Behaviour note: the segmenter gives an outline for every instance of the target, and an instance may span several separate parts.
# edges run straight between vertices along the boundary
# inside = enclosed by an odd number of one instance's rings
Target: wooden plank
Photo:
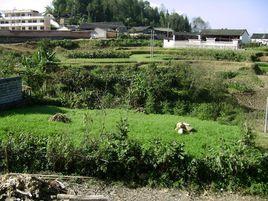
[[[72,195],[62,194],[58,194],[57,197],[58,200],[68,200],[73,201],[71,200],[76,201],[108,201],[108,198],[107,198],[102,195],[96,195],[88,196]]]

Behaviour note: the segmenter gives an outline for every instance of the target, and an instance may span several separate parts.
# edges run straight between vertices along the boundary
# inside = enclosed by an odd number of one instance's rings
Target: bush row
[[[68,40],[66,39],[64,40],[51,40],[47,43],[50,43],[50,46],[53,48],[57,47],[61,47],[68,50],[72,50],[78,48],[79,46],[78,42],[72,40]]]
[[[263,55],[263,52],[249,51],[242,51],[226,50],[206,49],[197,49],[193,48],[189,49],[184,48],[186,49],[179,49],[175,51],[174,50],[165,52],[167,53],[176,55],[179,59],[200,59],[219,60],[234,61],[238,62],[249,61],[257,61],[259,57]]]
[[[92,45],[96,47],[134,47],[149,46],[151,45],[151,41],[147,39],[113,39],[109,40],[96,40],[92,41]],[[163,46],[163,42],[159,40],[155,40],[154,42],[154,46],[161,47]]]
[[[34,173],[42,171],[52,171],[65,174],[74,174],[98,177],[102,179],[113,180],[119,180],[143,185],[183,187],[190,185],[196,185],[203,188],[208,185],[213,185],[218,189],[232,190],[250,187],[250,192],[255,193],[268,194],[268,156],[252,146],[252,133],[249,131],[245,132],[243,140],[233,143],[222,143],[222,148],[217,152],[212,149],[207,155],[202,158],[194,158],[184,151],[184,145],[176,142],[166,143],[156,139],[152,140],[150,147],[144,148],[139,142],[128,139],[128,125],[126,119],[121,119],[117,126],[117,131],[113,133],[102,133],[100,139],[91,139],[85,132],[83,144],[79,145],[70,140],[66,134],[59,134],[48,137],[42,137],[41,135],[10,133],[6,140],[0,141],[0,164],[1,170],[5,170],[11,172],[25,172]]]
[[[82,52],[80,51],[74,51],[70,53],[68,53],[67,57],[70,58],[85,58],[89,59],[96,58],[129,58],[131,54],[125,51],[111,50],[95,50],[93,51]]]

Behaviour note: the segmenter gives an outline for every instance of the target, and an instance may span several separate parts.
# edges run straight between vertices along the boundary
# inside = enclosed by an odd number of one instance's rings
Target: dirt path
[[[92,195],[96,194],[100,195],[104,195],[108,197],[113,201],[231,201],[229,200],[236,201],[264,201],[268,199],[260,198],[261,197],[243,196],[238,194],[226,193],[213,194],[205,192],[201,195],[195,195],[190,192],[177,190],[173,189],[164,189],[166,188],[161,189],[141,188],[128,188],[121,185],[105,185],[98,183],[85,183],[79,184],[70,184],[69,188],[73,188],[78,194],[85,195]]]

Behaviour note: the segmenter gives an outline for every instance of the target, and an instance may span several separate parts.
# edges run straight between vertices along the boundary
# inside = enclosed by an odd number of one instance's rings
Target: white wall
[[[103,29],[97,28],[96,28],[92,34],[91,37],[94,38],[101,38],[106,39],[107,37],[107,31]]]
[[[268,39],[251,39],[251,42],[256,43],[260,43],[266,45],[268,45]]]
[[[250,43],[250,38],[249,34],[245,31],[244,33],[240,38],[241,42],[244,44]]]
[[[168,40],[164,40],[164,48],[205,48],[224,49],[229,49],[236,50],[239,48],[238,41],[239,40],[235,40],[231,42],[217,42],[212,40],[206,41],[197,40],[191,39],[193,40],[180,41]]]

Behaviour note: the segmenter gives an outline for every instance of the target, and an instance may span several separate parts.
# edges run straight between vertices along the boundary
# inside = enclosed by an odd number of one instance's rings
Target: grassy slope
[[[93,120],[90,132],[92,136],[97,136],[104,127],[107,132],[116,131],[116,122],[118,122],[121,117],[128,117],[130,133],[130,136],[135,139],[142,141],[146,147],[149,145],[149,141],[153,139],[158,138],[166,142],[176,140],[185,143],[186,149],[188,152],[196,156],[200,156],[210,147],[217,148],[221,145],[222,138],[228,141],[233,139],[237,140],[240,136],[240,131],[238,127],[232,126],[221,125],[216,122],[208,121],[202,121],[195,118],[187,117],[182,117],[171,115],[147,115],[128,110],[105,110],[106,116],[103,111],[97,110],[75,110],[50,106],[37,106],[35,107],[12,110],[11,111],[2,113],[0,117],[0,136],[4,137],[7,130],[12,130],[28,132],[36,134],[53,135],[51,134],[63,133],[70,134],[73,138],[75,140],[79,141],[82,137],[85,130],[84,121],[84,114],[88,112]],[[197,131],[195,134],[180,136],[174,130],[175,124],[179,121],[185,121],[191,124]],[[62,112],[67,114],[72,119],[72,123],[70,124],[57,123],[48,121],[49,117],[58,112]]]

